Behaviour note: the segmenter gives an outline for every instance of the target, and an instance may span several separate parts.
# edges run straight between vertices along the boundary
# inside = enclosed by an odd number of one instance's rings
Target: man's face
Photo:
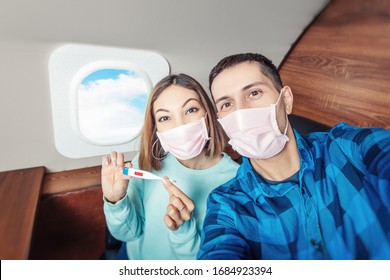
[[[244,62],[224,70],[214,79],[211,88],[212,95],[215,102],[219,118],[222,118],[237,110],[243,109],[267,107],[276,102],[278,98],[279,93],[272,84],[271,80],[262,74],[260,70],[260,65],[256,62]]]

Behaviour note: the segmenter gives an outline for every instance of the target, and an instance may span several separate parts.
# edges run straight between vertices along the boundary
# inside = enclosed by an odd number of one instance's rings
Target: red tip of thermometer
[[[144,179],[155,180],[162,180],[165,178],[156,175],[152,173],[147,171],[124,167],[122,172],[124,175],[136,177]],[[169,180],[174,183],[177,181],[173,180]]]

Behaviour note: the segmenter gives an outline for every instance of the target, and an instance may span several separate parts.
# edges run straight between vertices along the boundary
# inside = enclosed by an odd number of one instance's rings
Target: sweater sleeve
[[[143,233],[144,215],[142,197],[143,195],[141,189],[137,185],[139,179],[135,178],[132,178],[129,183],[127,194],[123,199],[114,204],[110,203],[105,198],[103,208],[108,228],[111,234],[117,239],[126,242],[137,239]]]
[[[170,231],[168,236],[171,249],[176,259],[194,259],[198,251],[200,244],[200,234],[197,228],[195,218],[191,217],[189,221],[184,222],[179,228],[178,230],[174,231]]]

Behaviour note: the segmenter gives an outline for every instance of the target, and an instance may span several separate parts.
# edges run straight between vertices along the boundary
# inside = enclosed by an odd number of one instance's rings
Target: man
[[[302,136],[292,128],[288,120],[293,108],[293,95],[289,86],[283,86],[276,67],[264,55],[248,53],[230,56],[221,60],[209,74],[210,90],[217,109],[219,121],[229,137],[231,146],[244,158],[235,178],[216,189],[210,194],[199,254],[198,259],[390,259],[390,132],[380,128],[359,128],[340,123],[327,132],[320,132]]]

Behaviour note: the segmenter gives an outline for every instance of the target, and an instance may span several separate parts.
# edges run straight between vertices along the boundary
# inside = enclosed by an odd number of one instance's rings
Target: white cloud
[[[108,144],[124,142],[135,136],[139,131],[143,123],[144,113],[144,108],[139,108],[132,104],[132,100],[138,99],[143,96],[146,101],[147,91],[147,87],[143,79],[138,77],[131,77],[121,74],[117,80],[111,79],[92,81],[87,85],[80,85],[78,93],[79,123],[80,129],[84,136],[95,142],[102,144]]]

